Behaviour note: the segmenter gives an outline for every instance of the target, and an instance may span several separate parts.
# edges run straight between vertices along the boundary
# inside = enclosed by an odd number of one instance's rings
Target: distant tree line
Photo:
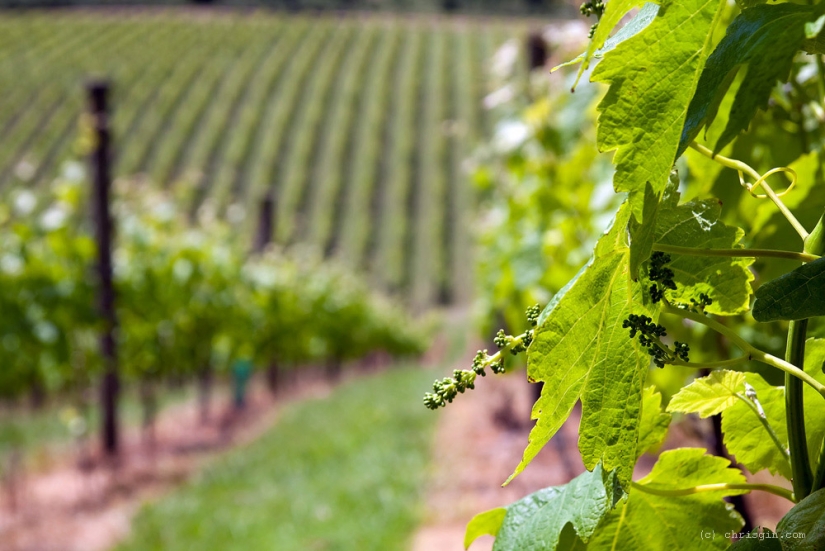
[[[77,6],[102,6],[183,5],[192,4],[222,6],[261,7],[292,11],[321,11],[330,10],[347,11],[351,10],[368,11],[433,12],[460,13],[519,14],[541,13],[552,14],[570,10],[570,4],[562,0],[0,0],[0,8],[58,7]]]

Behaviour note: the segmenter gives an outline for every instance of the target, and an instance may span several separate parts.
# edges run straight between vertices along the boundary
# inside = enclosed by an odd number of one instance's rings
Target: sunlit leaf
[[[598,145],[601,151],[616,151],[614,158],[616,169],[614,184],[616,191],[629,193],[634,216],[642,220],[645,187],[648,182],[658,196],[664,190],[674,163],[688,106],[711,47],[712,31],[725,4],[724,0],[700,0],[674,1],[663,1],[658,16],[642,31],[620,44],[606,55],[593,72],[592,80],[610,84],[610,89],[599,107]]]
[[[825,315],[825,294],[823,290],[825,286],[825,258],[821,258],[810,263],[804,265],[776,279],[764,284],[757,290],[753,311],[754,320],[765,322],[780,320],[799,320],[817,316]]]
[[[776,82],[787,80],[794,57],[805,39],[805,24],[816,19],[820,8],[786,3],[774,5],[759,5],[744,10],[730,25],[725,36],[708,60],[689,108],[678,150],[678,155],[682,154],[701,129],[712,122],[721,101],[739,69],[744,66],[748,67],[746,80],[739,89],[726,127],[713,149],[718,152],[742,131],[746,130],[758,109],[766,107],[772,89]]]
[[[673,396],[667,408],[668,412],[697,413],[703,418],[720,413],[735,404],[739,399],[736,394],[744,392],[745,373],[723,370],[713,372],[708,376],[697,379]]]

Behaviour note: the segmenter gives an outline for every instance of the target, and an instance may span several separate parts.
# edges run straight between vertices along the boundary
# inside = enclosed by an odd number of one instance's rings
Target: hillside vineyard
[[[500,43],[523,34],[520,25],[463,19],[328,18],[255,13],[236,15],[211,12],[115,11],[53,14],[4,14],[0,23],[0,190],[15,185],[41,186],[57,174],[63,162],[81,156],[78,138],[84,111],[83,81],[91,76],[105,75],[112,80],[116,177],[140,176],[181,192],[193,216],[205,205],[225,214],[231,205],[242,205],[248,233],[255,231],[260,201],[268,194],[275,196],[277,208],[272,238],[283,246],[304,242],[369,274],[379,288],[405,294],[416,307],[461,300],[467,293],[470,239],[466,214],[472,195],[462,163],[492,122],[480,102],[489,91],[488,60]]]

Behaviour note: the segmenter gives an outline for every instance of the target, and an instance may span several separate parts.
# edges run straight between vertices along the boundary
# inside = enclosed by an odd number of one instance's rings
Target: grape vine
[[[619,549],[660,550],[678,543],[680,549],[814,549],[823,545],[821,512],[825,507],[825,292],[823,162],[825,158],[825,3],[686,1],[584,3],[582,13],[599,17],[577,74],[556,73],[536,101],[510,120],[523,126],[527,137],[511,151],[499,151],[482,174],[486,198],[500,209],[494,232],[482,235],[482,270],[495,266],[495,278],[482,279],[486,309],[514,327],[513,303],[540,296],[547,307],[529,312],[531,329],[516,338],[500,330],[493,342],[503,349],[495,354],[480,351],[472,367],[436,383],[424,402],[435,410],[473,387],[488,365],[502,371],[503,352],[526,349],[528,380],[545,383],[533,411],[535,422],[521,462],[507,482],[520,473],[566,421],[577,402],[582,402],[578,447],[587,470],[567,485],[543,489],[511,505],[477,515],[467,527],[466,546],[485,533],[496,537],[495,550]],[[715,454],[697,446],[662,451],[647,477],[633,477],[640,455],[656,452],[668,436],[668,426],[687,414],[718,421],[725,446]],[[786,516],[749,547],[731,540],[746,521],[725,499],[761,491],[790,502]],[[564,199],[578,192],[593,198],[602,187],[587,171],[601,161],[578,151],[613,152],[612,186],[617,199],[571,207]],[[564,95],[592,65],[591,86],[580,86],[578,94],[604,84],[596,121]],[[613,222],[597,240],[586,241],[599,227],[581,229],[581,217],[612,210]],[[591,258],[575,272],[563,271],[583,240]],[[785,480],[771,485],[750,481],[749,474],[765,470]],[[581,239],[557,239],[575,227]]]

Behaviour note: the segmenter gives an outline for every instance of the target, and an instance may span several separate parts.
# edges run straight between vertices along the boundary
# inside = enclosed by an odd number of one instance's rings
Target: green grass
[[[215,463],[197,479],[157,503],[146,506],[134,520],[131,540],[118,549],[122,551],[165,550],[203,550],[352,551],[408,549],[411,534],[418,524],[422,494],[430,452],[431,433],[436,417],[422,406],[420,396],[433,377],[431,372],[405,367],[346,384],[327,398],[294,404],[284,411],[275,428],[251,445],[233,451]]]

